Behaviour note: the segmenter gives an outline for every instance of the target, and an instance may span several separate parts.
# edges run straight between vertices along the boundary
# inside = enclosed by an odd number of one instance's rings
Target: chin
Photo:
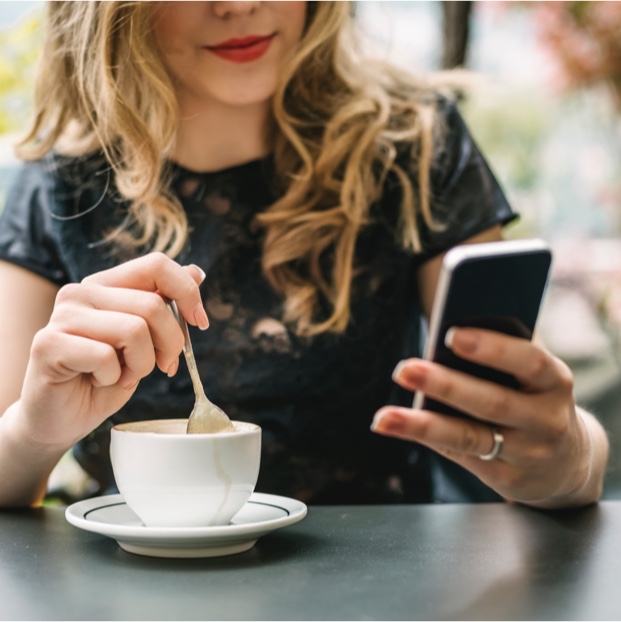
[[[262,104],[271,100],[276,90],[278,81],[275,75],[264,75],[254,74],[250,73],[246,76],[237,76],[237,79],[228,81],[214,82],[210,85],[211,97],[219,101],[224,104],[232,106],[250,106]]]
[[[223,103],[231,107],[241,108],[246,107],[253,107],[265,105],[269,104],[271,101],[273,93],[268,96],[260,97],[240,97],[238,98],[232,97],[223,101]]]
[[[219,98],[222,103],[232,106],[240,107],[247,106],[257,106],[271,101],[275,91],[275,87],[271,89],[250,90],[246,89],[242,91],[232,91],[227,93],[223,93]]]

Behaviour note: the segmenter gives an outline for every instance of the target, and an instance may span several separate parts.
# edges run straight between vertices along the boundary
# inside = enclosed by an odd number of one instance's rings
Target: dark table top
[[[135,556],[120,549],[115,540],[68,525],[62,508],[0,512],[0,619],[89,620],[172,620],[217,619],[254,620],[475,619],[600,620],[621,618],[621,502],[605,502],[581,510],[548,512],[501,504],[466,505],[309,507],[308,516],[301,522],[262,537],[251,551],[227,557],[200,559],[166,559]]]

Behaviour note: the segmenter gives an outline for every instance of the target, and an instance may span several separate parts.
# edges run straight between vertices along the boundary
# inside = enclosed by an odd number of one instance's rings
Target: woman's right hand
[[[205,274],[196,266],[182,266],[160,253],[153,253],[86,278],[79,284],[66,285],[59,291],[49,323],[34,338],[18,411],[19,426],[26,438],[41,446],[62,450],[67,449],[94,429],[123,406],[133,394],[139,381],[157,367],[170,376],[176,373],[183,344],[183,334],[162,296],[175,300],[181,313],[190,324],[206,329],[209,323],[198,291]]]

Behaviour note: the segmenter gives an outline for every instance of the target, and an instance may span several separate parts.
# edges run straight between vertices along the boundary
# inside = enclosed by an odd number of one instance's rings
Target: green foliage
[[[540,210],[537,206],[540,200],[542,180],[542,160],[549,141],[555,110],[550,100],[533,90],[484,88],[469,94],[460,107],[476,141],[505,191],[510,204],[521,214],[520,219],[512,224],[506,232],[507,237],[528,237],[541,234]]]
[[[41,15],[33,12],[12,28],[0,32],[0,134],[13,133],[23,128],[32,111],[33,94],[36,64],[41,46]]]
[[[464,103],[463,111],[483,152],[487,154],[493,154],[493,159],[500,175],[508,177],[512,186],[522,190],[532,189],[538,182],[540,174],[540,152],[545,140],[550,122],[550,113],[546,100],[533,94],[519,94],[513,91],[509,97],[500,98],[474,95]]]

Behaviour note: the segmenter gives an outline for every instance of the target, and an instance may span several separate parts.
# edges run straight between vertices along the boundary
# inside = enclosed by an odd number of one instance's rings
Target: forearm
[[[574,479],[577,484],[571,488],[569,493],[543,501],[529,504],[535,507],[547,509],[558,509],[584,506],[598,501],[602,493],[609,452],[609,442],[605,431],[601,424],[594,416],[582,409],[576,408],[583,425],[585,441],[578,453],[576,461],[577,469]]]
[[[2,476],[0,480],[0,507],[27,507],[36,505],[42,501],[46,492],[48,477],[66,450],[62,448],[53,448],[34,443],[27,436],[20,427],[19,414],[20,402],[18,401],[8,408],[6,412],[0,418],[0,472]]]

